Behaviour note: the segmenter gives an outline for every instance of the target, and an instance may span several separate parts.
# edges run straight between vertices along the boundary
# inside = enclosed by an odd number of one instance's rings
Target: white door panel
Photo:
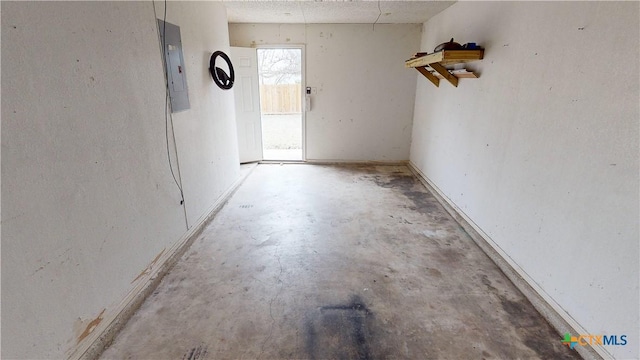
[[[235,97],[235,103],[240,161],[242,163],[262,160],[262,136],[260,106],[259,88],[256,49],[251,48],[231,47],[230,57],[234,66],[235,74],[235,81],[233,89]]]

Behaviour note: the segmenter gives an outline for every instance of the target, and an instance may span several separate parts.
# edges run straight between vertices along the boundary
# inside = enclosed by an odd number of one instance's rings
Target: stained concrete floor
[[[368,166],[364,167],[293,165],[259,165],[130,321],[101,358],[108,359],[383,359],[390,358],[427,359],[543,359],[578,358],[577,354],[561,344],[561,338],[404,166]]]

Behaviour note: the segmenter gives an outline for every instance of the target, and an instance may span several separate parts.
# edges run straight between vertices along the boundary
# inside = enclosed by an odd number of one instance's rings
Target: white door
[[[235,79],[233,88],[235,99],[236,116],[240,162],[243,163],[263,160],[262,147],[261,112],[260,107],[259,86],[256,49],[252,48],[231,47],[231,58],[235,73]]]

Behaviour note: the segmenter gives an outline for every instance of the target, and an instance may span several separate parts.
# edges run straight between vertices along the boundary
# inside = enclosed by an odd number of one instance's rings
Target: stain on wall
[[[100,324],[103,319],[103,316],[106,310],[107,309],[103,309],[97,317],[88,323],[83,332],[78,336],[77,341],[79,343],[86,337],[93,332],[94,329]]]
[[[166,248],[160,252],[144,270],[130,283],[133,283],[137,281],[137,280],[150,273],[152,270],[154,266],[166,249]]]

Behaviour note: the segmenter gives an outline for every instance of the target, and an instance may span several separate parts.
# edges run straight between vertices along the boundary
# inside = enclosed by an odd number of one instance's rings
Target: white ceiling
[[[375,23],[377,18],[377,23],[422,23],[452,5],[455,1],[370,1],[362,0],[346,1],[324,0],[284,1],[223,1],[227,9],[229,23]]]

